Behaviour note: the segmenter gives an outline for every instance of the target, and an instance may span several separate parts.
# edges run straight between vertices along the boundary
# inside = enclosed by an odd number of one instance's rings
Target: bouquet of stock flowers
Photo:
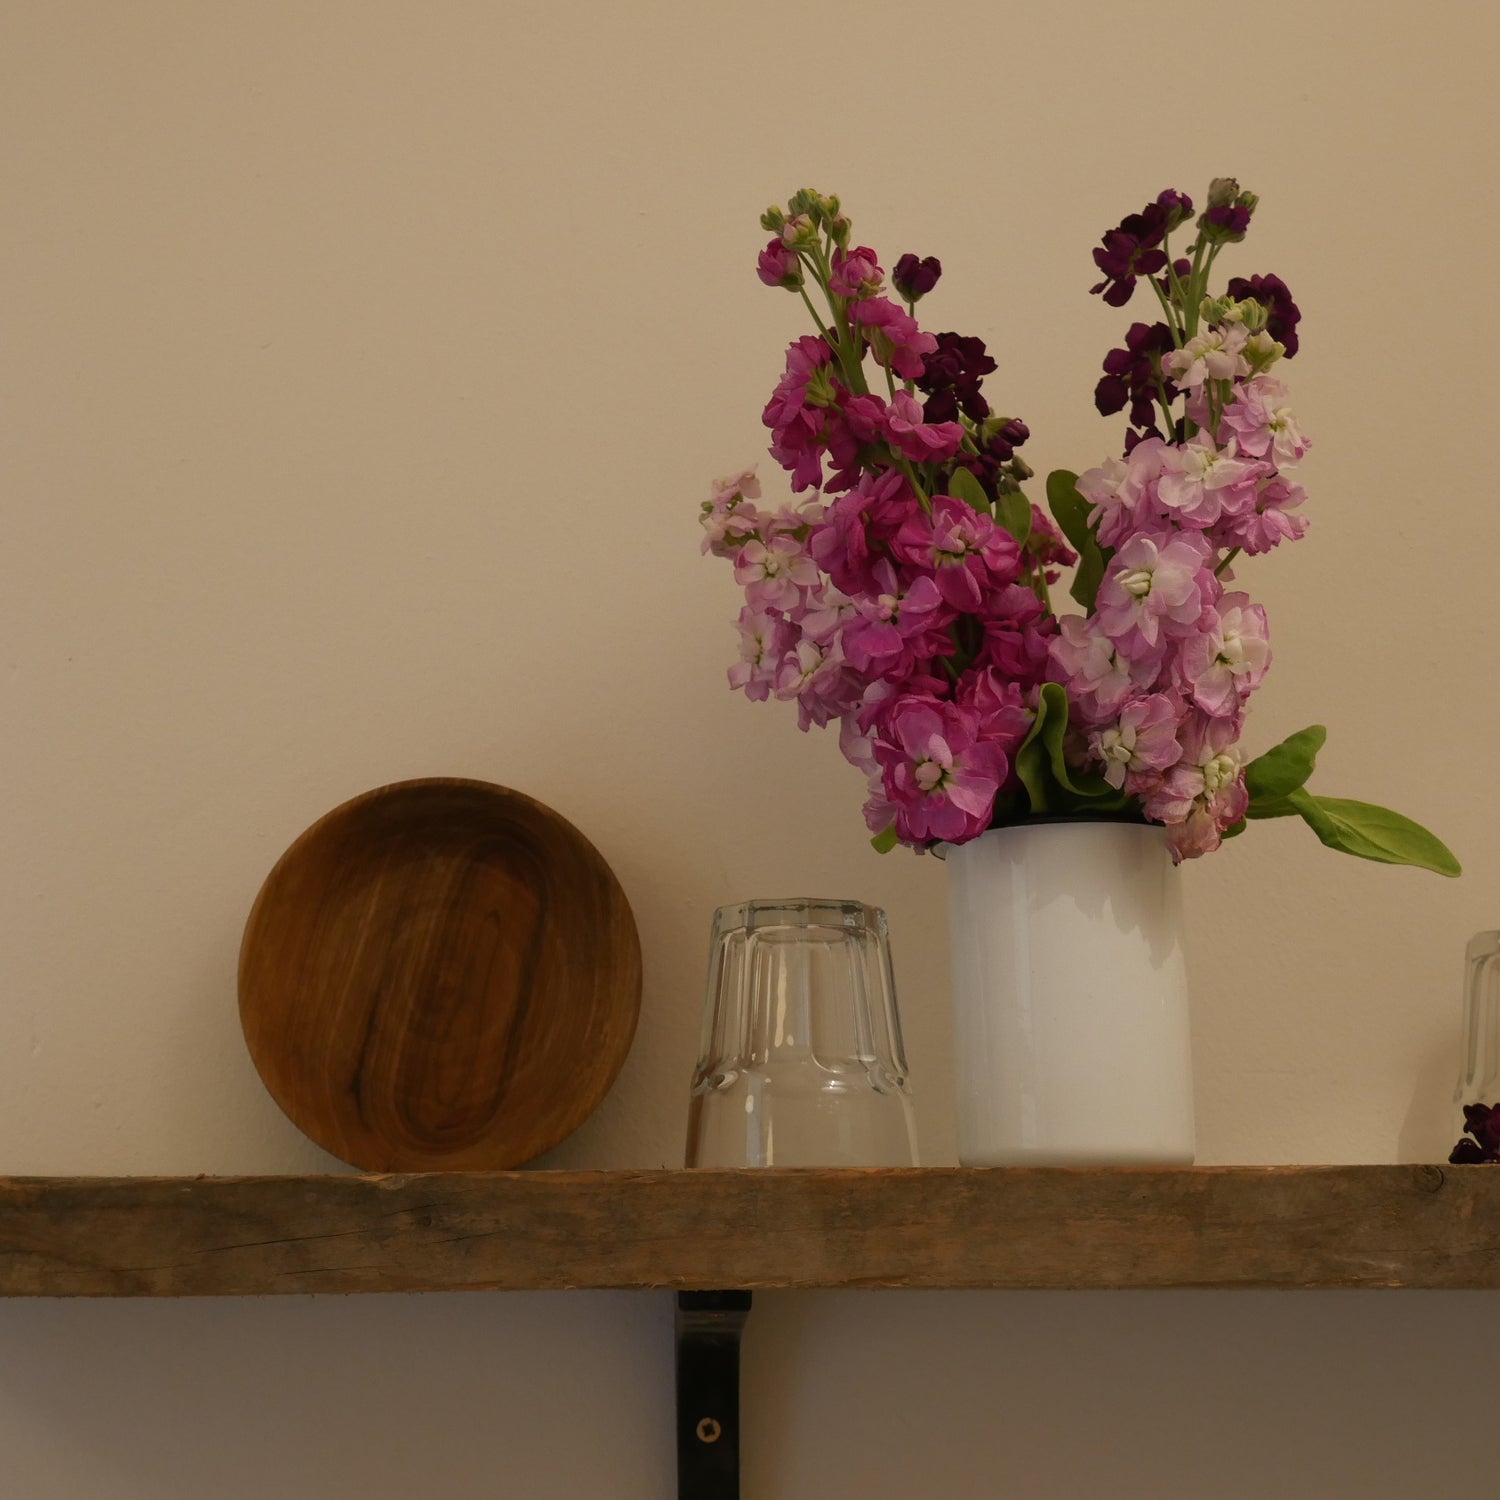
[[[1312,794],[1305,786],[1326,732],[1313,725],[1247,763],[1240,744],[1246,709],[1272,661],[1265,610],[1238,587],[1233,564],[1305,535],[1297,464],[1308,448],[1278,372],[1298,351],[1299,308],[1276,275],[1231,279],[1218,295],[1208,289],[1221,250],[1243,239],[1258,201],[1231,179],[1217,179],[1201,215],[1183,193],[1167,191],[1102,237],[1094,292],[1115,308],[1147,288],[1156,321],[1136,323],[1105,357],[1094,400],[1101,414],[1129,413],[1123,453],[1079,475],[1057,470],[1044,484],[1050,515],[1027,497],[1026,423],[993,410],[981,387],[997,366],[978,337],[923,331],[914,311],[942,274],[938,259],[901,255],[888,281],[873,250],[854,244],[838,199],[804,189],[760,220],[772,237],[759,257],[760,280],[801,297],[817,331],[795,339],[763,417],[796,501],[765,510],[753,469],[717,482],[702,509],[705,550],[730,561],[746,594],[730,685],[755,700],[794,700],[802,729],[838,723],[842,753],[868,777],[865,816],[878,849],[965,842],[992,828],[1039,816],[1105,817],[1163,824],[1175,860],[1206,854],[1254,819],[1299,814],[1326,845],[1363,857],[1458,874],[1458,862],[1434,835],[1385,808]],[[1053,599],[1067,568],[1072,610]]]

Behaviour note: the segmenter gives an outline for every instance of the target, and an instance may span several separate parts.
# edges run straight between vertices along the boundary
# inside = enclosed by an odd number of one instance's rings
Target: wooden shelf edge
[[[1500,1288],[1500,1174],[1483,1167],[1360,1165],[1275,1167],[540,1172],[264,1177],[0,1178],[0,1296],[205,1296],[503,1289],[1058,1288]]]

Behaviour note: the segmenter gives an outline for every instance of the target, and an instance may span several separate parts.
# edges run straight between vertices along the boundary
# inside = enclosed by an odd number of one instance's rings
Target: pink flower
[[[1257,483],[1268,471],[1264,464],[1238,458],[1233,442],[1221,450],[1206,433],[1200,433],[1186,444],[1170,446],[1164,453],[1162,473],[1156,487],[1159,502],[1181,524],[1201,529],[1211,526],[1225,514],[1239,515],[1253,509]]]
[[[983,667],[966,672],[955,690],[954,702],[975,715],[978,738],[1000,745],[1011,764],[1001,790],[1020,790],[1020,783],[1014,772],[1013,755],[1031,728],[1035,715],[1021,686],[993,667]]]
[[[1223,413],[1223,424],[1242,452],[1274,463],[1280,468],[1292,467],[1302,458],[1310,446],[1287,403],[1287,392],[1281,382],[1270,376],[1260,376],[1237,388],[1234,400]]]
[[[738,625],[741,635],[739,654],[741,659],[728,669],[728,679],[731,689],[741,689],[751,701],[766,701],[783,657],[792,647],[798,631],[776,612],[753,608],[747,605],[739,612]]]
[[[886,795],[895,808],[897,836],[910,843],[963,842],[975,837],[989,825],[996,793],[1010,771],[1005,751],[997,741],[979,739],[977,713],[955,704],[908,695],[892,701],[879,716],[872,749],[882,769]]]
[[[903,524],[894,541],[895,555],[932,574],[939,592],[954,608],[964,612],[978,612],[987,593],[1017,579],[1021,566],[1020,548],[1014,538],[991,519],[951,496],[933,496],[930,513],[913,516]]]
[[[1206,604],[1212,603],[1219,589],[1206,565],[1211,554],[1207,544],[1193,533],[1155,537],[1143,534],[1131,538],[1117,551],[1108,568],[1097,595],[1097,617],[1100,627],[1126,655],[1135,655],[1139,643],[1154,649],[1162,633],[1179,637],[1191,633]]]
[[[852,250],[834,249],[832,260],[830,286],[837,295],[851,300],[873,296],[881,287],[883,275],[874,251],[866,247],[858,247]]]
[[[847,623],[856,613],[854,602],[829,582],[825,581],[805,592],[802,611],[795,617],[804,636],[821,645],[826,645],[839,635]]]
[[[1143,674],[1155,675],[1155,663],[1143,656],[1133,658],[1121,655],[1115,643],[1105,633],[1097,617],[1065,616],[1059,620],[1059,633],[1049,641],[1049,654],[1053,665],[1052,680],[1062,683],[1075,710],[1088,722],[1109,722],[1129,696],[1140,686]],[[1159,661],[1165,646],[1159,647],[1154,658]]]
[[[1103,763],[1105,780],[1116,789],[1125,787],[1129,776],[1133,795],[1151,789],[1160,784],[1160,774],[1181,758],[1183,750],[1176,737],[1182,717],[1182,705],[1171,696],[1159,693],[1127,704],[1113,723],[1093,730],[1087,738],[1092,757]]]
[[[852,320],[865,334],[878,362],[890,368],[904,380],[916,380],[923,374],[925,356],[937,350],[938,343],[935,337],[920,330],[915,320],[897,305],[882,297],[874,296],[856,303],[849,309]]]
[[[1216,606],[1205,610],[1196,633],[1182,640],[1177,668],[1194,703],[1207,714],[1218,717],[1234,714],[1263,678],[1271,659],[1265,610],[1243,593],[1225,594]]]
[[[892,446],[913,462],[945,461],[956,453],[964,435],[962,425],[956,421],[926,425],[921,404],[907,391],[897,391],[886,413],[885,432]]]
[[[828,414],[822,406],[808,401],[813,383],[821,379],[836,397],[838,388],[831,383],[831,377],[819,374],[831,363],[832,351],[822,337],[807,335],[796,340],[788,347],[785,373],[763,411],[763,424],[772,429],[771,455],[793,474],[792,487],[795,492],[820,484],[822,477],[822,454],[828,442]]]

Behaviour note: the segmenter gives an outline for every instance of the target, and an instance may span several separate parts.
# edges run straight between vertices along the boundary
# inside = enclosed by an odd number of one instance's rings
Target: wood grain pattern
[[[406,782],[374,790],[336,809],[299,837],[268,876],[247,922],[239,965],[240,1014],[247,1044],[266,1087],[295,1124],[330,1153],[370,1172],[499,1169],[525,1163],[562,1140],[599,1105],[618,1073],[633,1039],[640,1004],[641,958],[633,917],[616,879],[592,845],[558,814],[522,794],[480,782],[446,779]]]
[[[1500,1170],[1488,1167],[1359,1166],[1302,1168],[805,1170],[460,1174],[360,1177],[177,1179],[0,1179],[0,1293],[14,1296],[159,1296],[541,1288],[1500,1288]]]

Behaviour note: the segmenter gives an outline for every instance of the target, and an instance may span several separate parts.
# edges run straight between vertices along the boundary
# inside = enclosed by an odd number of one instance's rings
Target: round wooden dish
[[[372,789],[324,816],[289,848],[266,879],[247,921],[239,959],[239,1011],[250,1054],[271,1095],[295,1124],[323,1148],[365,1171],[504,1170],[526,1162],[563,1140],[600,1104],[623,1064],[639,1018],[641,954],[632,914],[617,880],[593,846],[561,816],[518,792],[477,781],[432,778]]]

